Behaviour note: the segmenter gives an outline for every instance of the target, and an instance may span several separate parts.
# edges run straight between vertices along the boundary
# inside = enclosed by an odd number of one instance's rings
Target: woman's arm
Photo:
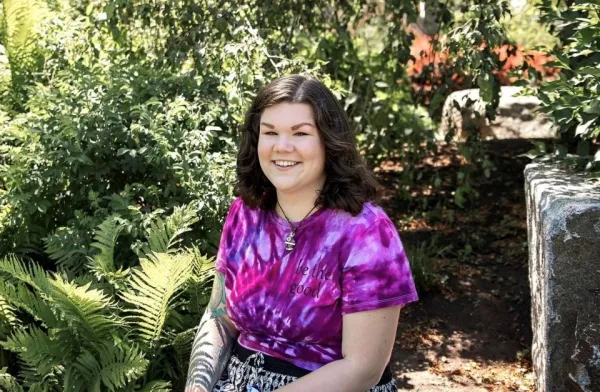
[[[227,314],[226,309],[224,275],[216,270],[210,301],[200,322],[193,344],[186,385],[185,392],[210,392],[226,367],[230,357],[233,345],[239,333]]]
[[[390,357],[393,348],[401,306],[395,306],[381,309],[352,313],[343,316],[342,359],[328,364],[316,370],[277,390],[277,392],[303,392],[307,391],[318,392],[366,392],[378,383]]]

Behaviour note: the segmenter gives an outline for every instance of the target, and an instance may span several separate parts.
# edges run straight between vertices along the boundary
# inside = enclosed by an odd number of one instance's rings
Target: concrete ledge
[[[533,333],[532,356],[536,377],[537,392],[560,392],[572,390],[569,386],[569,369],[573,367],[571,360],[577,345],[576,331],[578,318],[600,312],[598,306],[600,294],[600,188],[586,181],[586,175],[565,170],[548,160],[536,160],[525,168],[525,188],[527,208],[529,255],[529,274],[532,304],[532,323]]]

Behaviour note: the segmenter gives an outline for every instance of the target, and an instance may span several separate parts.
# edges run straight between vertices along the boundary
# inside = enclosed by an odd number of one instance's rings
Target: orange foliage
[[[469,75],[465,74],[460,74],[452,70],[453,60],[446,51],[442,52],[434,52],[431,42],[432,38],[415,28],[409,28],[415,37],[412,43],[411,54],[416,60],[409,62],[407,71],[414,93],[423,98],[424,103],[428,103],[433,93],[433,88],[444,83],[449,83],[449,92],[471,87]],[[509,72],[520,69],[525,61],[528,68],[532,68],[540,73],[543,80],[554,78],[558,72],[557,68],[545,66],[552,58],[540,52],[530,50],[526,50],[519,46],[509,45],[504,45],[494,49],[501,61],[507,60],[501,70],[493,72],[500,85],[511,85],[520,79],[514,76],[509,77]],[[433,70],[424,73],[425,68],[433,65]],[[527,78],[528,71],[524,70],[521,78]]]

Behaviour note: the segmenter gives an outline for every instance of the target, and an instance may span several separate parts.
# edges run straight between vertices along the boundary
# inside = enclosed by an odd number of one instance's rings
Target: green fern
[[[67,271],[74,276],[81,274],[84,268],[86,259],[89,251],[89,239],[86,235],[84,230],[71,227],[61,227],[43,239],[46,254],[53,260],[54,260],[59,268]],[[82,224],[78,221],[77,226]]]
[[[0,345],[6,349],[17,353],[22,361],[31,367],[35,369],[40,381],[47,375],[53,373],[64,360],[69,353],[60,342],[51,338],[47,333],[36,327],[30,327],[29,330],[25,329],[18,329],[9,336],[6,341],[0,343]]]
[[[8,274],[13,279],[18,280],[31,286],[42,293],[48,293],[50,289],[50,286],[47,274],[42,267],[35,263],[27,263],[19,259],[13,255],[9,255],[0,261],[0,273]]]
[[[96,391],[106,390],[102,386],[106,387],[110,391],[115,391],[142,376],[145,372],[149,362],[144,356],[141,350],[135,346],[127,348],[124,344],[115,346],[112,342],[106,342],[99,346],[97,352],[86,351],[75,360],[74,367],[83,377],[87,382],[88,390],[93,392]]]
[[[150,227],[145,234],[149,244],[142,244],[142,253],[147,256],[150,252],[161,253],[166,253],[173,252],[176,245],[182,241],[181,235],[191,230],[191,226],[199,220],[197,216],[195,204],[192,203],[185,206],[175,207],[173,214],[168,217],[164,220],[157,216],[155,222],[150,222]]]
[[[165,381],[161,380],[155,380],[153,381],[148,383],[138,392],[170,392],[172,391],[172,387],[170,382]]]
[[[37,42],[39,38],[39,34],[36,30],[44,20],[48,18],[49,11],[44,1],[36,0],[4,0],[3,4],[4,18],[4,24],[6,28],[6,34],[5,39],[7,54],[11,70],[11,77],[14,90],[21,87],[25,82],[25,74],[34,70],[36,66],[36,56]]]
[[[40,376],[34,367],[19,358],[18,363],[19,372],[17,378],[20,384],[23,388],[29,392],[47,392],[49,388],[46,388],[46,385],[53,384],[56,380],[53,374],[49,375],[44,379]]]
[[[68,321],[71,325],[79,327],[77,331],[93,341],[97,341],[114,330],[114,329],[123,325],[123,321],[115,314],[116,304],[106,295],[102,291],[90,288],[91,282],[84,286],[78,286],[64,280],[60,276],[56,275],[52,283],[54,289],[50,295],[57,309],[62,315],[64,320]]]
[[[22,387],[18,384],[16,379],[11,375],[7,373],[7,368],[5,367],[0,369],[0,390],[12,392],[23,392]]]
[[[146,259],[140,259],[140,269],[133,269],[130,278],[130,284],[131,290],[122,294],[122,299],[131,305],[130,314],[127,318],[136,328],[135,332],[139,338],[150,345],[154,345],[163,334],[163,329],[170,307],[183,288],[185,284],[191,277],[191,265],[193,258],[188,254],[180,254],[172,255],[161,253],[152,254]]]
[[[15,313],[16,309],[8,303],[4,297],[0,293],[0,325],[4,324],[13,327],[16,325],[17,317],[16,319]]]
[[[214,274],[214,257],[207,257],[201,254],[198,248],[194,245],[186,250],[192,255],[193,260],[192,265],[192,275],[188,285],[187,292],[189,299],[187,306],[193,316],[200,318],[209,300],[210,295],[212,278]]]
[[[88,389],[88,382],[73,363],[69,363],[71,364],[67,365],[63,375],[63,383],[62,388],[63,392],[76,392],[83,391]]]
[[[0,285],[0,294],[10,306],[20,309],[26,312],[35,319],[41,321],[48,328],[57,326],[58,321],[51,307],[42,298],[38,293],[33,291],[21,282],[12,283],[6,281],[4,285]]]
[[[172,342],[172,345],[176,355],[178,363],[183,364],[188,364],[191,354],[192,350],[192,346],[195,335],[197,331],[197,325],[196,327],[191,328],[176,335]]]
[[[99,280],[104,279],[119,288],[124,288],[124,280],[130,270],[116,269],[114,261],[114,254],[116,242],[119,235],[126,225],[118,216],[112,215],[104,220],[98,227],[95,232],[94,242],[90,245],[100,250],[99,254],[89,258],[88,268]]]

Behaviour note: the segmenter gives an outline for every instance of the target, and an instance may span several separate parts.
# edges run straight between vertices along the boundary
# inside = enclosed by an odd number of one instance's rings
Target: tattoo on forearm
[[[223,317],[226,313],[226,304],[224,278],[222,274],[216,273],[215,280],[211,298],[196,334],[193,344],[186,385],[186,392],[193,392],[205,390],[210,392],[226,367],[230,356],[235,339],[232,332]]]

